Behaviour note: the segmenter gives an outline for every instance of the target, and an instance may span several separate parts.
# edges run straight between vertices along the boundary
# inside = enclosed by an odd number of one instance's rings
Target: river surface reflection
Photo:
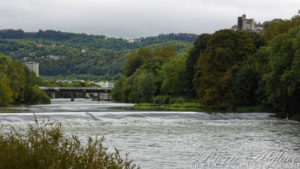
[[[88,137],[104,136],[106,139],[105,143],[111,150],[115,147],[124,153],[129,153],[129,158],[132,159],[143,168],[150,169],[183,169],[206,168],[210,169],[215,168],[234,168],[238,169],[247,168],[277,168],[283,169],[300,168],[300,123],[293,121],[277,119],[270,113],[245,113],[241,114],[229,113],[214,113],[167,111],[134,111],[132,108],[133,104],[127,104],[103,102],[94,102],[90,100],[82,99],[76,99],[74,103],[67,99],[54,99],[50,105],[16,106],[0,109],[0,122],[2,125],[1,132],[9,131],[9,126],[24,128],[29,123],[33,122],[34,118],[33,113],[34,112],[39,121],[46,120],[60,121],[63,125],[63,129],[66,134],[72,134],[77,135],[84,140]]]

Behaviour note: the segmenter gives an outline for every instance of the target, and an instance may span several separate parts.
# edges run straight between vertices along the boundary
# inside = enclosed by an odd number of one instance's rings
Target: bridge
[[[97,93],[97,101],[100,101],[100,94],[103,93],[111,93],[111,92],[113,88],[111,87],[39,87],[40,89],[41,90],[51,95],[51,98],[54,99],[55,97],[55,93],[70,93],[71,95],[71,101],[74,101],[75,93]]]

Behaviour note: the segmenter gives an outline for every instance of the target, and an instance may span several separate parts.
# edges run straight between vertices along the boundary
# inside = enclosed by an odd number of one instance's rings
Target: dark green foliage
[[[125,88],[126,76],[125,78],[124,76],[120,78],[115,84],[115,86],[113,90],[112,91],[111,95],[113,100],[118,101],[123,101],[127,100],[127,96],[124,96],[124,91],[123,91]]]
[[[258,49],[263,46],[265,45],[265,43],[261,36],[257,33],[255,32],[249,31],[245,32],[247,33],[248,37],[252,39],[256,48],[257,49]]]
[[[243,66],[236,75],[233,82],[232,83],[233,101],[232,105],[233,104],[237,106],[253,106],[259,104],[258,99],[261,93],[259,93],[259,82],[261,78],[259,73],[254,70],[253,68],[248,65],[243,65]]]
[[[277,36],[288,32],[290,29],[295,28],[300,26],[300,16],[296,16],[289,20],[285,20],[275,23],[272,24],[267,27],[267,28],[263,33],[263,38],[267,44],[268,43],[269,43]]]
[[[125,76],[129,77],[130,76],[142,65],[147,58],[152,58],[152,52],[151,50],[146,48],[142,48],[135,52],[134,52],[127,56],[126,63],[125,61],[124,68],[124,72]]]
[[[10,87],[9,85],[9,81],[6,76],[6,75],[0,72],[0,106],[6,106],[13,101],[13,92]]]
[[[26,104],[50,103],[50,100],[48,96],[37,87],[41,84],[44,82],[40,79],[42,78],[37,78],[35,74],[27,69],[24,65],[17,61],[13,61],[8,57],[4,55],[0,54],[0,91],[0,106],[5,106],[10,103],[17,104],[25,103]]]
[[[192,87],[196,90],[196,95],[200,103],[207,108],[214,108],[228,110],[237,110],[242,112],[257,111],[270,111],[277,110],[282,117],[287,116],[297,118],[300,111],[299,101],[300,97],[300,25],[299,15],[291,19],[269,25],[263,36],[267,44],[263,41],[261,36],[257,33],[244,31],[222,30],[218,31],[211,35],[205,34],[200,35],[192,48],[185,57],[178,56],[171,54],[166,55],[171,57],[166,57],[158,52],[148,52],[139,64],[132,69],[130,74],[134,74],[138,71],[145,70],[152,73],[156,78],[155,83],[157,90],[152,100],[157,104],[169,104],[175,102],[184,102],[185,100],[194,99]],[[116,94],[120,100],[127,101],[133,101],[137,94],[131,94],[131,99],[127,98],[131,91],[138,87],[134,85],[133,75],[126,77],[119,81],[116,86]],[[163,53],[168,50],[162,48]]]
[[[300,106],[299,102],[300,98],[300,27],[296,28],[297,29],[292,29],[287,33],[281,35],[277,37],[272,41],[270,46],[272,51],[272,55],[270,61],[271,71],[265,75],[266,83],[266,91],[268,98],[269,103],[273,104],[273,107],[282,112],[289,113],[300,113]]]
[[[160,95],[153,98],[153,103],[158,104],[169,104],[170,100],[170,96],[162,95]]]
[[[196,69],[197,71],[194,78],[194,85],[201,102],[207,106],[214,107],[225,107],[233,100],[233,96],[231,90],[233,80],[235,75],[243,61],[247,60],[249,56],[255,52],[255,48],[253,40],[249,38],[245,32],[239,31],[225,30],[221,30],[214,33],[208,42],[206,51],[202,54],[200,56],[197,62]]]
[[[127,80],[133,81],[130,83],[133,83],[133,87],[130,92],[128,97],[128,101],[131,102],[151,102],[154,95],[156,91],[155,81],[155,77],[153,73],[145,71],[146,70],[139,70],[135,72],[132,77],[131,77]]]
[[[170,59],[170,61],[164,64],[161,69],[160,73],[161,79],[163,79],[161,87],[161,93],[165,95],[176,96],[182,96],[187,95],[188,88],[187,83],[186,71],[186,67],[185,62],[186,64],[186,58],[182,56],[178,56]]]
[[[130,169],[139,168],[129,160],[127,154],[125,158],[122,158],[118,150],[116,148],[114,152],[109,152],[107,147],[103,146],[104,138],[94,138],[96,139],[89,138],[86,145],[81,142],[78,137],[74,136],[66,137],[62,132],[62,127],[60,123],[49,122],[40,124],[37,121],[36,124],[29,125],[27,133],[16,132],[16,129],[12,128],[11,133],[7,134],[0,133],[0,169]]]
[[[172,97],[169,102],[169,104],[181,103],[185,103],[186,99],[185,101],[184,97]]]
[[[112,93],[112,97],[115,101],[132,102],[138,103],[141,102],[151,102],[155,96],[161,95],[163,93],[166,95],[178,95],[185,94],[186,88],[185,57],[177,56],[174,47],[166,47],[164,48],[158,48],[154,50],[148,49],[143,48],[137,51],[132,53],[128,56],[125,64],[124,69],[125,76],[120,79],[115,85],[115,87]]]
[[[195,98],[196,94],[193,87],[193,81],[195,74],[195,68],[196,62],[200,55],[202,53],[206,50],[208,41],[211,37],[211,35],[209,34],[201,34],[194,43],[192,49],[189,51],[186,62],[187,81],[189,95]]]

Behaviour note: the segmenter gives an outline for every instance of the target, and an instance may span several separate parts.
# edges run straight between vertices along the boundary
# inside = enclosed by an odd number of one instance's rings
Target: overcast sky
[[[257,21],[261,22],[275,18],[279,18],[288,19],[297,14],[300,7],[300,0],[0,0],[0,29],[14,28],[15,29],[22,29],[26,31],[34,31],[51,29],[69,32],[75,32],[110,36],[115,37],[134,38],[143,37],[165,33],[193,33],[197,34],[206,33],[211,33],[219,29],[229,28],[237,22],[237,16],[242,15],[244,12],[249,18],[253,18]]]

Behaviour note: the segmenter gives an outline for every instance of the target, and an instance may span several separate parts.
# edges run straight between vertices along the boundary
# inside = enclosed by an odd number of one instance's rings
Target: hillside
[[[35,32],[25,32],[21,30],[0,30],[0,52],[8,56],[21,62],[30,61],[34,61],[40,63],[40,74],[45,77],[49,78],[64,79],[106,80],[118,79],[122,73],[123,66],[127,54],[142,47],[156,48],[166,46],[174,46],[179,54],[183,54],[190,49],[197,36],[193,34],[163,34],[156,36],[132,40],[128,40],[119,38],[112,38],[104,36],[60,32],[51,30]]]

